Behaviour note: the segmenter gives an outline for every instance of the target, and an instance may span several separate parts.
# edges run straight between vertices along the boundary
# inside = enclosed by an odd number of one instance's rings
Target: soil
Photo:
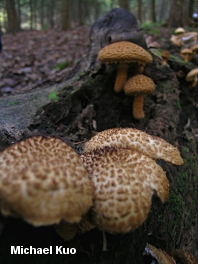
[[[119,127],[130,127],[140,129],[152,135],[158,136],[178,147],[184,160],[184,165],[180,166],[171,165],[161,161],[157,161],[165,170],[170,183],[170,192],[168,201],[163,205],[157,198],[153,197],[151,211],[145,223],[136,231],[123,235],[114,235],[106,234],[108,251],[102,251],[103,239],[102,232],[96,229],[77,236],[69,242],[63,240],[56,233],[53,227],[42,227],[36,228],[20,220],[2,217],[3,230],[0,237],[0,263],[114,263],[143,263],[143,253],[147,242],[172,254],[176,248],[186,250],[195,255],[198,247],[197,229],[198,231],[197,206],[198,192],[197,188],[198,180],[198,86],[191,88],[184,78],[191,69],[198,67],[196,57],[190,62],[186,63],[179,55],[179,49],[169,42],[170,32],[167,28],[162,28],[159,37],[154,37],[161,45],[160,49],[151,50],[153,58],[153,63],[145,67],[144,74],[151,78],[155,82],[156,86],[154,93],[145,97],[144,106],[145,118],[141,120],[134,119],[132,115],[132,97],[128,97],[122,92],[118,94],[114,93],[113,88],[116,72],[116,66],[111,65],[106,67],[95,62],[90,62],[88,56],[75,66],[67,77],[68,83],[58,94],[58,99],[47,104],[34,116],[34,121],[22,135],[20,139],[39,134],[57,136],[72,146],[78,153],[82,153],[85,142],[97,132],[110,128]],[[11,245],[27,247],[31,246],[43,248],[53,246],[53,255],[20,255],[10,256]],[[77,254],[67,256],[55,253],[55,246],[62,246],[66,248],[77,248]],[[168,65],[162,65],[160,53],[164,50],[168,50],[171,55],[168,61]]]

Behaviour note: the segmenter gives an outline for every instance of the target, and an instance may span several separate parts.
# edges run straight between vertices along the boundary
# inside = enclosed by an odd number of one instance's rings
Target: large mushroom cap
[[[173,164],[179,165],[183,164],[183,160],[180,155],[179,150],[164,140],[158,137],[150,135],[144,132],[137,129],[131,128],[115,128],[106,130],[100,132],[89,140],[89,141],[85,143],[84,152],[88,152],[93,150],[97,148],[102,148],[106,146],[112,147],[125,148],[130,148],[146,155],[154,159],[162,159]]]
[[[194,56],[193,51],[189,48],[185,48],[180,51],[180,56],[183,57],[186,62],[190,61],[193,57]]]
[[[0,153],[0,209],[3,215],[10,215],[17,216],[34,225],[48,225],[58,223],[63,219],[70,223],[79,222],[82,215],[86,213],[92,204],[93,187],[88,177],[88,174],[81,160],[76,152],[64,142],[57,138],[43,137],[33,137],[12,145]]]
[[[93,218],[96,225],[99,229],[112,233],[124,233],[137,228],[145,221],[150,210],[152,196],[154,193],[158,195],[162,202],[165,202],[168,196],[169,184],[164,171],[154,160],[138,152],[128,149],[122,149],[108,148],[98,149],[88,153],[84,153],[81,157],[89,173],[89,176],[94,185],[93,212]]]
[[[129,63],[132,62],[136,62],[143,65],[148,64],[152,62],[152,57],[149,52],[146,51],[146,50],[139,46],[133,43],[126,41],[122,41],[114,43],[113,43],[104,47],[105,48],[101,49],[98,55],[98,59],[103,63],[111,63],[120,62],[120,61]]]
[[[126,82],[124,87],[124,91],[126,95],[136,96],[140,95],[144,96],[149,94],[153,92],[155,89],[155,85],[152,79],[142,74],[138,74],[132,77]]]

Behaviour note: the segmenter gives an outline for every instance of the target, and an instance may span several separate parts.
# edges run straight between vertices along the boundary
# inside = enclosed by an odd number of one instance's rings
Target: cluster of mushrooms
[[[100,62],[107,64],[112,63],[117,64],[117,74],[114,86],[114,90],[117,94],[123,90],[127,96],[134,96],[133,107],[133,115],[135,119],[141,119],[145,116],[143,108],[144,102],[144,96],[152,93],[155,89],[155,85],[152,79],[142,74],[145,65],[152,63],[152,57],[150,53],[140,46],[130,42],[126,41],[120,41],[106,46],[99,51],[98,58]],[[128,71],[129,65],[133,70],[133,76],[128,79]]]
[[[186,32],[184,31],[186,30],[181,27],[180,27],[175,30],[175,35],[172,35],[170,41],[176,46],[181,47],[180,56],[185,60],[183,61],[187,62],[191,61],[198,52],[198,33],[196,32]],[[186,81],[190,83],[190,88],[194,88],[197,84],[198,78],[198,68],[194,68],[196,69],[192,69],[186,76]]]
[[[100,230],[114,234],[119,233],[125,233],[138,228],[145,221],[150,210],[152,194],[156,194],[163,203],[167,200],[169,191],[169,183],[165,172],[154,160],[163,159],[168,162],[177,165],[183,164],[183,160],[180,155],[178,149],[159,137],[152,136],[142,131],[131,128],[115,128],[102,131],[93,137],[85,144],[84,151],[80,156],[71,147],[61,140],[55,137],[49,137],[35,136],[13,144],[0,153],[0,210],[3,215],[18,217],[35,226],[55,225],[56,232],[66,240],[70,240],[76,235],[96,227]]]

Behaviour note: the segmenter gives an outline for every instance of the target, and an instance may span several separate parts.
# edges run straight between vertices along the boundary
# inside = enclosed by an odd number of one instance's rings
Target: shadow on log
[[[72,146],[77,152],[81,153],[85,142],[97,132],[105,129],[117,127],[133,127],[145,131],[150,134],[158,136],[178,147],[185,162],[180,168],[161,161],[158,162],[166,172],[170,183],[170,192],[168,201],[164,205],[154,196],[152,208],[147,220],[139,229],[134,232],[123,235],[107,235],[107,241],[108,251],[102,251],[103,238],[102,233],[96,229],[84,234],[77,236],[69,242],[65,242],[57,235],[52,226],[35,228],[19,220],[1,217],[4,228],[0,237],[0,262],[4,264],[9,263],[96,263],[105,264],[128,263],[139,264],[143,263],[143,252],[147,242],[166,251],[170,254],[177,248],[188,250],[194,254],[198,248],[198,239],[197,235],[198,223],[197,215],[198,179],[198,88],[190,89],[184,79],[177,79],[177,73],[180,69],[186,74],[189,70],[197,66],[192,63],[185,63],[180,59],[170,59],[170,67],[162,66],[160,57],[153,54],[153,63],[144,69],[144,74],[152,79],[156,85],[156,91],[145,98],[145,118],[141,120],[135,120],[132,115],[132,97],[128,97],[122,92],[118,94],[114,93],[113,89],[116,73],[116,67],[101,65],[97,60],[97,54],[102,47],[110,43],[122,40],[128,40],[146,48],[142,29],[133,15],[122,9],[113,9],[104,18],[100,19],[93,24],[90,34],[90,50],[86,60],[82,61],[72,72],[67,81],[60,87],[57,100],[38,105],[36,113],[26,122],[27,126],[11,133],[1,123],[1,149],[18,140],[38,134],[57,136]],[[53,255],[11,255],[11,246],[46,248],[53,247]],[[56,247],[74,248],[78,251],[75,255],[69,254],[56,254]],[[25,109],[20,110],[24,113]]]

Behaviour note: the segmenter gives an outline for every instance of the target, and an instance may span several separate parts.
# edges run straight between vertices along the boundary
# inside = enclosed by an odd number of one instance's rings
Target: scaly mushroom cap
[[[180,155],[179,150],[164,140],[158,137],[150,135],[144,132],[137,129],[131,128],[114,128],[106,130],[100,132],[89,140],[89,141],[85,143],[84,152],[89,152],[97,148],[102,148],[106,146],[112,147],[125,148],[129,148],[137,151],[154,159],[162,159],[173,164],[179,165],[183,164],[183,160]]]
[[[124,91],[126,95],[131,96],[143,96],[147,95],[151,93],[155,90],[155,85],[153,81],[153,80],[146,76],[142,74],[138,74],[132,77],[128,80],[127,81],[124,86]]]
[[[81,155],[83,162],[89,172],[89,176],[94,185],[93,212],[93,219],[97,227],[101,230],[111,233],[125,233],[136,229],[145,221],[150,210],[152,196],[154,193],[158,195],[162,202],[165,202],[168,196],[169,184],[164,171],[154,160],[136,151],[129,149],[125,149],[109,148],[107,147],[103,149],[98,149]]]
[[[88,177],[88,174],[81,160],[76,152],[64,142],[57,138],[43,137],[39,136],[33,137],[12,145],[0,153],[0,209],[3,215],[11,215],[23,218],[26,221],[36,226],[43,225],[48,225],[58,223],[63,219],[70,223],[80,222],[81,216],[85,214],[92,205],[92,201],[93,187]]]
[[[146,51],[146,50],[139,46],[133,43],[126,41],[122,41],[114,43],[113,43],[104,47],[105,48],[101,49],[98,55],[98,59],[103,63],[108,63],[125,62],[127,63],[136,62],[143,65],[148,64],[152,62],[152,57],[149,52]]]

